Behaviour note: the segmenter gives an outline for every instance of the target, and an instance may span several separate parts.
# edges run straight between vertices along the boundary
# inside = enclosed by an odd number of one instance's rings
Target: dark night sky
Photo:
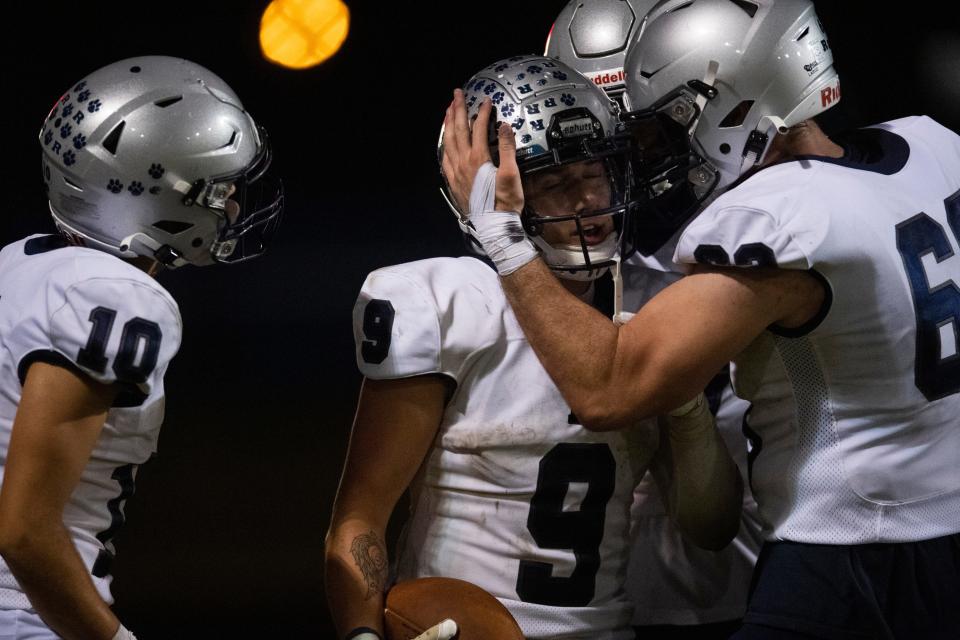
[[[439,196],[434,147],[450,91],[484,65],[507,55],[541,51],[550,25],[564,0],[503,4],[351,1],[351,34],[337,57],[312,70],[297,72],[274,67],[260,57],[256,31],[265,2],[205,2],[168,0],[156,3],[23,3],[21,17],[7,23],[2,80],[6,149],[6,213],[0,226],[3,245],[28,233],[52,230],[41,190],[36,135],[49,108],[65,89],[97,67],[128,56],[160,54],[189,58],[217,72],[236,90],[253,116],[269,130],[288,193],[287,214],[270,254],[259,260],[230,268],[184,269],[160,277],[180,303],[185,323],[183,347],[167,374],[168,410],[158,458],[141,469],[137,494],[128,507],[129,524],[118,539],[117,610],[143,640],[165,637],[333,637],[322,592],[322,546],[360,379],[353,360],[350,308],[366,273],[386,264],[460,252],[458,231]],[[947,13],[877,12],[878,3],[861,0],[817,1],[843,81],[844,99],[828,126],[856,126],[925,112],[960,131],[960,29]]]

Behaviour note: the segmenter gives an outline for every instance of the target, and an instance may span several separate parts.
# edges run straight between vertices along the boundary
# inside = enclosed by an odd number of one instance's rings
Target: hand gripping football
[[[476,585],[457,579],[441,577],[430,577],[410,580],[398,583],[387,592],[384,616],[386,640],[411,640],[428,628],[447,618],[454,620],[459,628],[458,640],[525,640],[521,630],[509,612],[496,598]]]

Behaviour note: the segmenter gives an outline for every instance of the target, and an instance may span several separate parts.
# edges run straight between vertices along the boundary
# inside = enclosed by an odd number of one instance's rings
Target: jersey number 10
[[[124,323],[119,348],[112,367],[118,380],[129,383],[144,383],[154,368],[158,360],[162,335],[158,323],[136,317]],[[108,362],[106,354],[107,346],[117,312],[99,305],[90,312],[89,319],[93,326],[85,347],[80,349],[77,358],[77,363],[93,371],[104,373]],[[137,362],[138,350],[140,357]]]

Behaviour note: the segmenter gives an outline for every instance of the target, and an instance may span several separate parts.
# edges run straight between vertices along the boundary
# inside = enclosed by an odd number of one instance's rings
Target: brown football
[[[447,618],[453,619],[459,627],[458,640],[525,640],[521,630],[507,609],[493,596],[474,584],[457,579],[442,577],[428,577],[399,582],[387,592],[384,617],[387,640],[410,640],[432,626]]]

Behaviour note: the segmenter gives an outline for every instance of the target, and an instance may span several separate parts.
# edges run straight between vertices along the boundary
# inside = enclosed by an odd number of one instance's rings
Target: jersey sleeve
[[[182,331],[179,311],[171,298],[155,286],[134,280],[119,278],[90,278],[73,283],[64,291],[62,304],[52,310],[49,322],[49,352],[35,351],[25,355],[25,359],[62,358],[99,382],[122,385],[129,394],[144,398],[160,383],[170,361],[179,349]]]
[[[789,210],[772,213],[770,209],[738,206],[710,207],[698,216],[682,233],[673,260],[680,264],[698,264],[714,266],[736,266],[741,267],[774,266],[782,268],[806,270],[814,267],[813,255],[816,249],[823,241],[828,225],[818,225],[816,216],[796,216]]]
[[[436,304],[426,283],[406,274],[379,269],[368,276],[361,290],[353,311],[353,325],[358,367],[364,376],[374,379],[393,379],[442,372],[441,357],[441,334],[439,314]]]

